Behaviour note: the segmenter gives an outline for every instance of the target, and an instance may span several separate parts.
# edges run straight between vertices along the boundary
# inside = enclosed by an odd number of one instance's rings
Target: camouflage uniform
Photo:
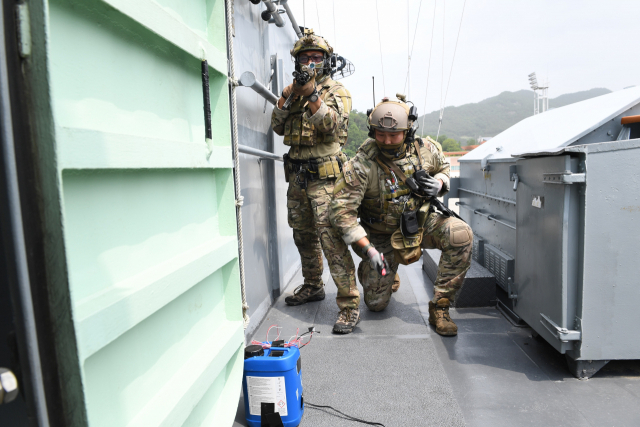
[[[315,288],[322,288],[323,262],[321,248],[327,258],[332,276],[338,288],[337,303],[340,308],[358,308],[360,295],[355,282],[355,267],[347,246],[335,229],[331,227],[329,212],[335,180],[347,158],[341,151],[341,147],[346,143],[349,115],[351,108],[351,95],[341,83],[332,80],[328,75],[318,81],[319,96],[322,101],[321,106],[313,116],[308,108],[306,98],[299,98],[292,103],[289,110],[282,110],[276,106],[273,111],[271,124],[275,134],[284,135],[284,144],[290,146],[289,157],[290,161],[285,164],[285,175],[289,183],[287,195],[288,223],[293,230],[294,240],[301,257],[304,283]],[[314,180],[306,179],[306,190],[302,184],[305,179],[302,171],[310,161],[315,163],[318,172]]]
[[[334,199],[331,206],[331,222],[340,232],[346,244],[353,244],[355,252],[364,258],[360,249],[354,243],[366,236],[379,252],[383,253],[392,271],[383,277],[372,267],[367,259],[362,260],[357,271],[364,290],[365,303],[371,311],[382,311],[388,304],[391,296],[394,279],[399,264],[391,244],[391,234],[400,227],[399,217],[404,210],[415,210],[421,207],[425,199],[415,195],[401,180],[393,193],[389,187],[394,181],[394,176],[382,168],[375,158],[381,153],[374,139],[368,139],[360,148],[355,157],[346,164],[334,187]],[[472,230],[462,221],[453,217],[448,217],[429,209],[423,226],[421,248],[439,248],[442,252],[435,287],[434,302],[441,298],[447,298],[452,301],[463,283],[465,275],[470,266],[472,243]],[[427,139],[417,141],[403,158],[393,160],[407,177],[412,175],[419,162],[416,147],[420,149],[424,169],[435,178],[443,182],[440,197],[449,190],[449,165],[436,142]]]

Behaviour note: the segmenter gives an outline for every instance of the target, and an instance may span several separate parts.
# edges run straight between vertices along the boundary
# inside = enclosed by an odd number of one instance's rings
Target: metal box
[[[517,265],[513,290],[515,298],[514,311],[557,350],[566,354],[573,374],[580,377],[591,376],[608,361],[614,359],[640,359],[640,330],[636,326],[640,320],[640,288],[637,283],[640,271],[637,255],[640,251],[640,180],[637,166],[640,159],[640,140],[631,140],[567,147],[552,153],[527,154],[517,161],[519,184],[517,190]]]

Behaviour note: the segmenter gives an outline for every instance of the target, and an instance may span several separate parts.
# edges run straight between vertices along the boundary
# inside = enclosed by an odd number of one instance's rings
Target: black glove
[[[442,187],[441,181],[427,174],[419,177],[416,180],[423,194],[428,197],[436,197],[440,191]]]
[[[391,271],[388,263],[385,259],[383,254],[379,252],[372,246],[371,246],[366,253],[370,261],[371,267],[375,268],[382,277],[387,276]]]

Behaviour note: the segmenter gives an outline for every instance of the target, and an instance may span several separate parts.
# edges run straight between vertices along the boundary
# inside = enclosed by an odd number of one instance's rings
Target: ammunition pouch
[[[313,181],[325,179],[335,179],[342,171],[342,165],[347,159],[346,155],[339,153],[338,155],[320,158],[305,160],[295,160],[290,158],[288,154],[283,155],[286,180],[288,183],[290,180],[291,173],[296,176],[297,182],[305,189],[307,181]]]

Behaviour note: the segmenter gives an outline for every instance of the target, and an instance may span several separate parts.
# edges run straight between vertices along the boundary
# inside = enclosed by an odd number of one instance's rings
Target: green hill
[[[482,136],[494,136],[527,117],[531,116],[533,112],[533,92],[528,90],[514,92],[505,91],[498,95],[476,103],[472,103],[454,107],[445,107],[444,116],[440,133],[459,141],[465,141],[469,138],[476,138]],[[595,88],[590,90],[561,95],[549,100],[549,108],[558,108],[566,105],[609,93],[610,90],[603,88]],[[423,135],[428,134],[436,135],[438,128],[439,111],[434,111],[424,116],[420,116],[419,120],[420,128],[418,133]]]

